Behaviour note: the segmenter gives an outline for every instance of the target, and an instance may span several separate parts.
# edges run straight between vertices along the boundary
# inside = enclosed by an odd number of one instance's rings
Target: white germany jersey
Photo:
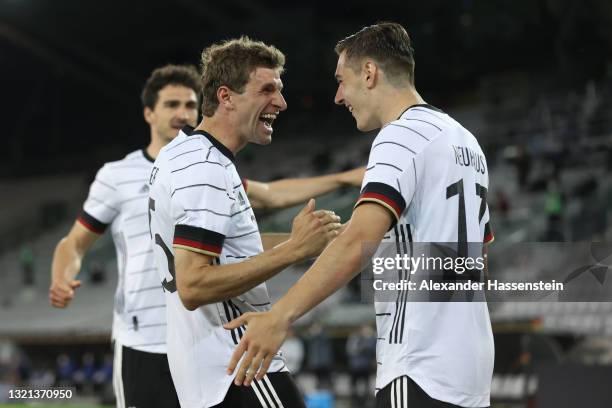
[[[385,237],[379,251],[383,250],[384,242],[395,243],[400,253],[409,243],[488,242],[492,240],[486,196],[488,185],[488,172],[485,157],[475,137],[447,114],[429,105],[413,105],[396,120],[382,128],[373,143],[358,205],[365,202],[375,202],[384,206],[394,215],[395,223]],[[376,389],[381,389],[398,377],[408,374],[431,398],[466,407],[488,407],[493,369],[494,349],[490,320],[486,302],[406,302],[399,298],[403,292],[399,292],[397,302],[376,302],[378,340],[377,355],[378,370]]]
[[[245,330],[244,326],[230,331],[221,326],[245,312],[269,310],[271,304],[265,282],[238,297],[200,307],[194,311],[188,311],[180,301],[175,282],[174,259],[175,247],[213,256],[216,264],[228,264],[242,261],[263,251],[257,224],[243,185],[235,166],[233,154],[210,134],[185,127],[172,142],[162,149],[155,162],[152,174],[149,207],[155,258],[159,276],[166,293],[168,328],[168,358],[172,376],[182,408],[201,408],[214,406],[223,400],[234,378],[225,373],[232,354]],[[284,361],[280,355],[273,361],[270,372],[286,371]]]
[[[113,338],[118,340],[122,345],[141,351],[156,353],[165,353],[166,325],[165,300],[155,268],[147,217],[149,186],[149,177],[154,161],[142,149],[129,154],[122,160],[106,163],[98,172],[90,188],[89,195],[78,218],[79,222],[94,233],[102,234],[110,224],[113,239],[116,249],[119,275],[115,298],[113,325]]]

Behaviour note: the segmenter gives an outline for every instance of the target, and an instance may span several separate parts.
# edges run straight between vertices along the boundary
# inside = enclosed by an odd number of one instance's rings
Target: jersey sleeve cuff
[[[220,255],[225,237],[224,235],[219,233],[202,228],[182,224],[176,225],[173,242],[173,247],[192,251],[214,257],[218,257]]]
[[[488,221],[485,225],[485,229],[483,243],[488,244],[492,243],[494,240],[495,237]]]
[[[98,220],[83,209],[79,215],[78,214],[77,220],[80,224],[90,231],[97,234],[103,234],[109,225]]]
[[[392,227],[397,223],[406,206],[405,200],[399,192],[387,184],[375,182],[370,182],[363,188],[355,206],[356,207],[366,202],[371,202],[376,203],[384,207],[391,212],[393,219]]]

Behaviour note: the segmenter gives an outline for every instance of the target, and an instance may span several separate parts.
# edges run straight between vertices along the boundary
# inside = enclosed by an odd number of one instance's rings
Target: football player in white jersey
[[[339,84],[335,100],[337,104],[346,106],[355,119],[358,130],[367,131],[382,128],[373,142],[361,194],[347,227],[324,251],[313,265],[291,289],[268,312],[243,314],[225,327],[230,330],[245,324],[248,328],[233,356],[227,372],[232,373],[239,366],[234,383],[247,385],[264,374],[285,337],[290,324],[348,282],[369,262],[373,251],[362,253],[362,245],[367,243],[380,251],[388,241],[398,253],[420,243],[452,243],[462,249],[468,242],[477,244],[481,257],[483,244],[492,240],[486,197],[488,172],[484,155],[474,136],[444,112],[425,103],[414,87],[414,58],[409,36],[401,24],[381,23],[365,28],[337,44],[338,63],[335,75]],[[378,334],[377,355],[377,408],[489,407],[494,354],[492,331],[486,302],[406,302],[405,291],[398,291],[397,301],[375,301]],[[394,272],[394,280],[402,278]]]
[[[184,125],[196,125],[200,82],[196,69],[185,66],[168,65],[155,70],[147,80],[142,93],[145,120],[150,125],[150,144],[144,149],[130,153],[122,160],[106,163],[97,174],[83,209],[68,235],[58,243],[52,265],[52,282],[49,294],[52,306],[67,308],[81,282],[75,278],[80,270],[83,257],[99,236],[110,226],[117,253],[119,277],[115,300],[113,323],[113,334],[115,355],[113,384],[119,406],[148,407],[169,407],[178,406],[177,396],[170,376],[166,354],[166,325],[165,300],[154,264],[147,216],[149,188],[148,184],[154,159],[162,147],[174,139]],[[345,185],[359,185],[364,170],[356,170],[313,178],[281,180],[269,183],[242,180],[254,207],[273,209],[293,205]],[[282,239],[281,235],[269,237],[272,241]]]
[[[239,175],[234,156],[249,143],[268,145],[271,141],[274,121],[287,106],[281,92],[283,86],[280,77],[284,66],[285,56],[273,46],[242,37],[209,46],[202,54],[203,120],[196,129],[185,127],[176,139],[161,150],[152,170],[149,204],[150,225],[158,271],[166,294],[168,318],[168,360],[181,405],[185,408],[201,408],[306,407],[289,374],[281,354],[271,357],[270,373],[248,387],[237,387],[225,370],[232,352],[244,334],[244,326],[228,331],[222,326],[244,312],[269,310],[270,302],[265,281],[292,264],[317,255],[339,231],[339,217],[328,211],[314,211],[314,200],[310,200],[294,220],[290,239],[274,247],[262,243],[255,217]]]

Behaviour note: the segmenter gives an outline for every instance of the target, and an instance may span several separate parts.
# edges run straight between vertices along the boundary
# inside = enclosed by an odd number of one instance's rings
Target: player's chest
[[[119,213],[114,223],[122,229],[139,228],[142,224],[147,225],[147,213],[149,192],[150,188],[148,182],[150,169],[144,169],[138,172],[134,172],[129,180],[124,180],[122,184],[117,184],[118,201],[117,205]]]
[[[238,174],[235,171],[231,176],[231,181],[232,189],[230,196],[232,203],[230,214],[230,226],[228,236],[238,236],[258,230],[258,227],[254,213],[241,180]]]

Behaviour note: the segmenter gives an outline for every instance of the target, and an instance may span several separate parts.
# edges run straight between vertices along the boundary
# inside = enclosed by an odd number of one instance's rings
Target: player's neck
[[[241,140],[227,120],[223,120],[215,116],[211,117],[205,117],[195,129],[205,131],[211,135],[221,143],[235,155],[247,144],[241,141]]]
[[[399,118],[399,116],[411,106],[426,103],[413,86],[408,89],[399,89],[391,88],[387,93],[381,102],[380,107],[380,117],[383,126]]]
[[[166,143],[161,140],[161,138],[152,131],[151,134],[151,141],[149,145],[145,149],[148,155],[154,159],[157,157],[161,148],[165,146]]]

